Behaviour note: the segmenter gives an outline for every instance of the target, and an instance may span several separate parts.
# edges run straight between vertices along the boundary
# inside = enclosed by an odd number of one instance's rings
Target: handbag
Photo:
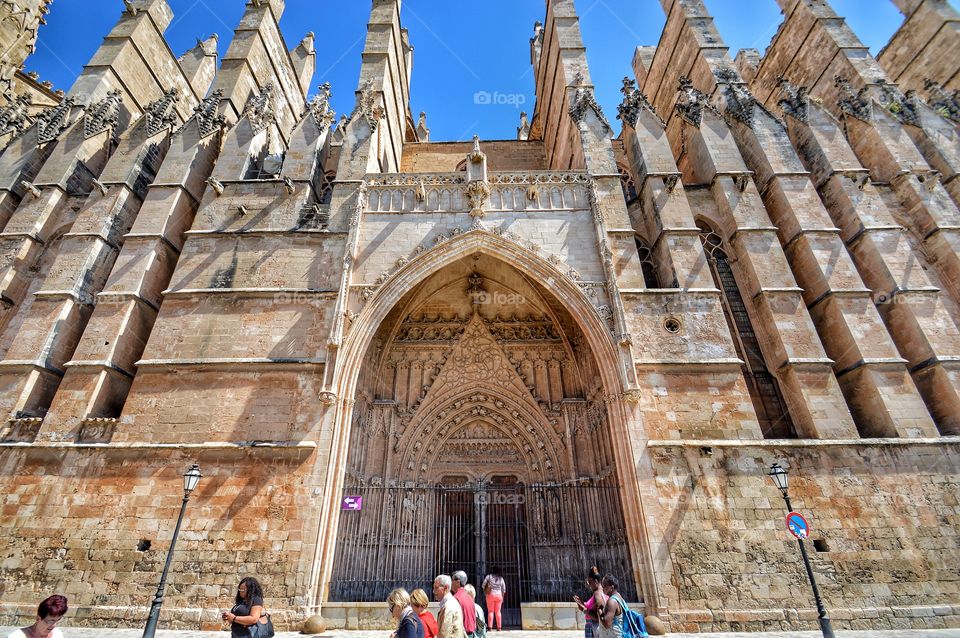
[[[261,616],[260,620],[256,623],[248,627],[251,638],[272,638],[275,634],[275,632],[270,614],[266,614],[265,616]]]

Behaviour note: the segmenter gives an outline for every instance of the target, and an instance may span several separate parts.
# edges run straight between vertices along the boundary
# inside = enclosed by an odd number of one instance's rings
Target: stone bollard
[[[654,636],[667,635],[667,630],[663,621],[656,616],[652,615],[645,616],[645,622],[649,635]]]
[[[302,633],[307,634],[320,634],[326,631],[327,628],[325,620],[319,615],[313,615],[304,622],[302,629]]]

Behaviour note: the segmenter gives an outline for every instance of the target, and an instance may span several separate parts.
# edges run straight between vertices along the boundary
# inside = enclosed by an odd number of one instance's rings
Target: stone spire
[[[525,111],[520,113],[520,125],[517,129],[517,139],[523,141],[529,139],[531,128],[528,119],[527,113]]]
[[[426,124],[426,112],[421,111],[416,129],[417,133],[417,137],[420,142],[429,142],[430,135],[430,131]]]

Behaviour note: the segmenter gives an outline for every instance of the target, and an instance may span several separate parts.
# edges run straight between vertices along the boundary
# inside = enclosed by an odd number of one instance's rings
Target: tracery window
[[[701,231],[700,238],[706,253],[715,284],[721,292],[723,309],[738,355],[743,362],[742,369],[761,428],[764,438],[796,438],[796,433],[785,404],[777,379],[769,372],[745,302],[740,292],[720,235],[704,222],[697,222]]]
[[[657,266],[651,249],[643,239],[639,235],[635,235],[635,240],[642,271],[644,279],[645,287],[649,289],[656,288],[661,288],[658,275]]]
[[[618,172],[620,176],[621,186],[623,190],[624,197],[627,203],[632,202],[638,195],[633,178],[629,171],[625,168],[618,165]]]

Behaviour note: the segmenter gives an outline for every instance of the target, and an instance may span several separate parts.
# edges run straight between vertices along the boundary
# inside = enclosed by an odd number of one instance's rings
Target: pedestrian
[[[506,593],[506,584],[499,572],[498,566],[491,566],[489,572],[485,577],[482,583],[482,588],[485,594],[488,615],[487,624],[488,629],[492,631],[495,625],[497,631],[502,630],[502,623],[501,612]]]
[[[476,622],[476,628],[474,634],[474,638],[486,638],[486,630],[487,626],[484,619],[485,617],[482,607],[476,602],[476,590],[472,584],[467,584],[464,588],[474,605],[474,614]]]
[[[600,619],[598,638],[622,638],[624,621],[623,607],[620,603],[621,599],[617,592],[619,583],[610,573],[603,577],[602,586],[606,599]]]
[[[10,634],[8,638],[64,638],[61,630],[56,626],[68,610],[68,602],[65,596],[57,594],[44,599],[38,606],[36,620],[32,625],[16,630]]]
[[[452,580],[449,575],[442,574],[436,577],[433,584],[434,599],[441,603],[437,618],[439,638],[465,638],[462,609],[459,602],[451,592]]]
[[[429,600],[424,589],[416,589],[410,595],[411,601],[411,605],[423,624],[424,628],[424,638],[436,638],[439,633],[437,621],[428,609]]]
[[[602,576],[597,566],[592,566],[587,576],[586,585],[592,593],[585,603],[577,594],[573,598],[578,608],[585,616],[585,638],[597,638],[600,621],[599,616],[607,599],[601,586]]]
[[[225,611],[221,614],[223,620],[231,623],[231,638],[247,638],[251,636],[250,626],[260,622],[261,616],[265,616],[263,596],[263,591],[258,581],[252,577],[245,577],[239,583],[234,605],[230,611]]]
[[[407,591],[402,588],[392,590],[387,599],[391,615],[397,623],[397,630],[394,634],[394,638],[425,638],[424,626],[411,606],[411,598]]]
[[[467,638],[475,638],[476,626],[476,615],[474,612],[474,600],[469,596],[464,588],[467,584],[467,576],[465,572],[461,571],[457,571],[452,574],[452,591],[454,596],[461,606],[464,629]]]

